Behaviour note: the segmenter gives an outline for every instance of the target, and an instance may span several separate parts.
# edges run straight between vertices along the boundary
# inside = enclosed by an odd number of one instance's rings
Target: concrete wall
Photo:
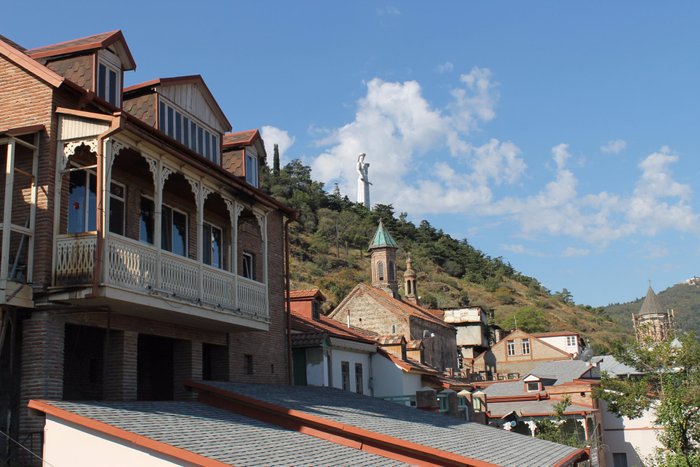
[[[540,337],[539,339],[565,352],[573,354],[574,356],[578,355],[580,350],[578,337],[574,336],[576,339],[576,345],[567,345],[567,336],[548,336],[546,337]]]
[[[645,411],[641,417],[636,419],[630,419],[626,417],[619,417],[609,411],[605,401],[599,401],[605,458],[608,466],[613,466],[613,453],[626,453],[628,465],[648,465],[644,461],[655,454],[656,449],[662,447],[657,438],[660,428],[654,424],[655,414],[654,409]]]
[[[305,349],[306,355],[307,384],[315,386],[329,386],[328,375],[328,362],[325,356],[325,352],[323,348],[318,347],[314,348],[309,348]]]
[[[355,364],[358,363],[362,364],[363,382],[363,394],[370,395],[369,381],[371,373],[370,362],[370,356],[366,353],[347,351],[349,350],[332,349],[331,352],[333,386],[342,390],[342,362],[346,360],[349,364],[349,370],[350,392],[356,392],[355,375]]]
[[[47,415],[44,431],[44,465],[80,467],[91,467],[97,465],[104,467],[119,467],[128,465],[148,467],[153,466],[190,466],[194,465],[172,457],[161,454],[115,437],[104,434],[88,428]]]
[[[379,354],[375,354],[372,358],[372,367],[373,379],[374,397],[381,397],[411,395],[415,395],[416,391],[422,387],[420,374],[409,374],[400,369],[391,361],[385,357]]]

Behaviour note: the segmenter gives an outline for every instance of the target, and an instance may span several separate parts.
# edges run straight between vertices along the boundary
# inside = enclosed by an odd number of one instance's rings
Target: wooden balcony
[[[269,314],[266,285],[167,251],[159,251],[151,245],[109,233],[105,240],[104,263],[101,271],[100,294],[102,298],[112,298],[117,301],[132,302],[130,308],[126,302],[121,308],[129,314],[140,314],[135,309],[142,311],[152,308],[157,309],[157,318],[193,324],[202,324],[195,321],[184,319],[182,315],[196,315],[211,323],[217,321],[245,327],[247,323],[256,329],[266,329],[269,322]],[[96,234],[89,233],[60,235],[56,238],[53,283],[55,292],[89,288],[95,270]],[[170,320],[164,310],[168,310],[173,313]]]

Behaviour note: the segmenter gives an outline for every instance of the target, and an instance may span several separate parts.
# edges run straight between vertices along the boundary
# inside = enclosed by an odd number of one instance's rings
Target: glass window
[[[245,354],[244,357],[244,371],[246,375],[250,375],[254,374],[253,359],[253,355],[249,354]]]
[[[116,106],[120,106],[120,99],[121,85],[120,81],[121,73],[117,67],[101,61],[98,65],[96,92],[98,96],[108,102]]]
[[[360,363],[355,363],[355,381],[356,391],[354,391],[358,394],[363,394],[363,365]]]
[[[187,256],[187,215],[168,206],[164,205],[162,211],[162,234],[161,247],[165,250],[183,256]]]
[[[159,130],[164,133],[165,133],[166,127],[166,115],[167,113],[165,104],[162,102],[160,102],[159,109]]]
[[[150,199],[142,197],[140,202],[139,235],[139,240],[144,243],[153,244],[154,242],[154,202]]]
[[[211,138],[209,132],[205,131],[204,132],[205,145],[205,149],[204,153],[205,157],[211,160],[212,160],[211,147]]]
[[[392,283],[395,279],[395,267],[393,262],[389,260],[387,270],[388,276],[388,280]]]
[[[182,140],[182,133],[181,122],[182,116],[179,112],[175,112],[175,139],[181,142]]]
[[[515,355],[515,343],[513,340],[509,340],[508,342],[507,340],[507,352],[508,356],[512,356]]]
[[[68,214],[68,233],[78,233],[96,230],[96,175],[86,170],[75,170],[70,172]]]
[[[537,382],[528,382],[527,385],[527,391],[530,392],[538,392],[539,390],[539,383]]]
[[[174,135],[174,112],[173,108],[169,107],[167,109],[167,125],[166,134],[169,136],[173,137]]]
[[[189,147],[190,145],[190,140],[189,136],[190,132],[190,123],[188,118],[184,116],[183,117],[183,138],[182,142],[185,146]]]
[[[529,355],[530,353],[530,343],[528,338],[522,339],[522,343],[521,341],[522,347],[522,353],[525,355]]]
[[[246,181],[251,185],[258,188],[258,162],[257,157],[250,153],[246,152],[246,168],[245,166]]]
[[[342,361],[341,364],[342,385],[342,389],[348,391],[350,390],[350,383],[349,366],[349,362],[347,361]]]
[[[254,280],[255,278],[255,270],[254,257],[252,254],[243,252],[242,256],[243,262],[243,277]]]
[[[201,127],[197,127],[197,150],[201,155],[203,152],[204,147],[203,140],[203,135],[204,131]]]
[[[190,148],[195,151],[199,151],[198,150],[196,142],[196,138],[197,126],[195,122],[191,122],[191,126],[190,124],[191,130],[190,135],[191,141]]]
[[[221,229],[206,222],[203,226],[203,261],[204,263],[217,268],[223,268],[222,254],[223,250],[222,239],[223,238]]]
[[[109,228],[110,232],[121,235],[125,235],[125,197],[126,191],[124,185],[112,181],[110,189],[110,197]]]
[[[321,305],[318,300],[313,300],[312,303],[312,319],[317,320],[321,319],[320,318],[320,313]]]

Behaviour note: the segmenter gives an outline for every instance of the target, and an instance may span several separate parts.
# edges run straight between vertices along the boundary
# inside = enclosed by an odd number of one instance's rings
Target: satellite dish
[[[593,349],[589,347],[588,347],[582,352],[581,356],[581,360],[585,362],[590,362],[593,356]]]

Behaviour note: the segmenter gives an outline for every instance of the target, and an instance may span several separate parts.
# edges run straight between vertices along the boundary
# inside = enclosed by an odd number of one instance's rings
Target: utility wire
[[[51,467],[55,467],[50,463],[46,461],[40,456],[38,455],[18,441],[13,438],[7,433],[1,430],[0,429],[0,434],[4,435],[7,439],[13,442],[39,460],[42,461],[43,465],[47,465]]]

